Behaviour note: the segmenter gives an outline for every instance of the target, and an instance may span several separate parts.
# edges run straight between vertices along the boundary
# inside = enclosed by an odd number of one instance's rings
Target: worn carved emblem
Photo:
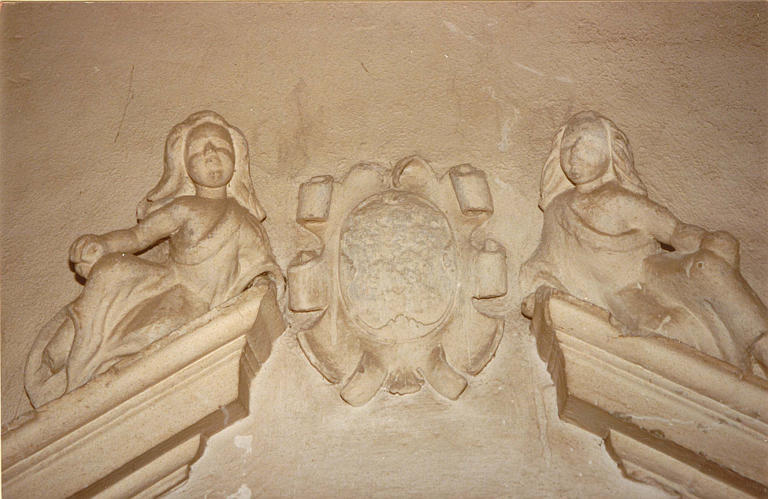
[[[503,247],[492,239],[485,239],[477,229],[493,214],[492,197],[483,172],[467,164],[455,167],[441,177],[421,158],[408,157],[391,169],[377,164],[357,164],[340,183],[329,176],[316,177],[300,186],[297,221],[318,238],[319,247],[300,252],[288,269],[289,306],[299,319],[299,343],[312,364],[331,382],[344,384],[340,396],[351,405],[363,405],[383,387],[392,393],[406,394],[418,391],[425,380],[443,396],[455,400],[468,385],[462,373],[476,375],[492,358],[503,331],[503,320],[479,312],[478,302],[506,295],[506,255]]]

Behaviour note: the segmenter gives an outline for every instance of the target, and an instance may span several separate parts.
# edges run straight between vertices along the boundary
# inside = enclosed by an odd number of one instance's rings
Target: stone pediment
[[[3,433],[3,493],[9,497],[67,497],[72,495],[105,497],[156,496],[186,480],[190,466],[203,452],[207,437],[249,414],[249,385],[271,353],[271,345],[284,329],[273,289],[264,284],[254,287],[153,344],[145,350],[123,360],[87,384],[42,407]]]
[[[613,324],[606,310],[543,286],[537,292],[531,330],[536,337],[538,351],[556,385],[559,417],[606,439],[606,447],[628,477],[659,485],[682,496],[721,497],[763,496],[768,492],[768,413],[768,381],[745,373],[722,361],[700,353],[688,346],[668,338],[626,336]]]

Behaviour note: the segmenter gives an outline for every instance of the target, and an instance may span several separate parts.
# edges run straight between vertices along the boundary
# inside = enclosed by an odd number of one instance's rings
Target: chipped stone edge
[[[96,497],[157,496],[187,479],[190,464],[201,456],[207,437],[249,414],[250,382],[270,355],[272,345],[285,329],[273,286],[260,283],[124,361],[80,388],[44,406],[30,418],[2,435],[3,492],[11,497]]]
[[[624,336],[612,325],[608,311],[543,285],[537,292],[531,330],[535,336],[539,355],[546,364],[556,387],[559,417],[605,439],[607,449],[627,477],[661,487],[679,494],[698,497],[768,496],[768,424],[768,382],[699,352],[681,343],[661,337]]]

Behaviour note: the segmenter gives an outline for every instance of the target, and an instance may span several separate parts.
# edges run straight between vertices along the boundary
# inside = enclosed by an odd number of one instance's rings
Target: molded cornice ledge
[[[251,381],[270,354],[273,343],[285,328],[272,285],[255,286],[153,344],[140,353],[125,359],[87,384],[40,408],[36,413],[19,420],[2,435],[3,493],[10,497],[97,497],[157,496],[187,479],[190,464],[202,454],[206,438],[249,413],[249,390]]]
[[[539,355],[546,363],[556,387],[559,417],[605,438],[607,449],[628,477],[656,485],[683,496],[708,497],[768,496],[768,382],[673,340],[660,337],[623,336],[607,311],[548,287],[541,287],[537,292],[531,329],[536,338]]]

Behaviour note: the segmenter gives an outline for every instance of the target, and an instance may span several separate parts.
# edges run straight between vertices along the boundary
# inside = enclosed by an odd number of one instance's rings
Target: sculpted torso
[[[168,220],[162,221],[170,227],[178,220],[178,229],[170,233],[170,241],[172,245],[180,250],[193,247],[210,233],[218,221],[223,215],[227,207],[228,199],[210,199],[187,196],[180,198],[169,207]]]
[[[220,126],[208,123],[194,128],[189,134],[184,153],[184,159],[187,173],[195,188],[195,195],[179,196],[150,214],[131,229],[115,231],[102,236],[90,235],[83,236],[74,243],[70,251],[70,258],[76,265],[76,271],[87,277],[90,268],[103,254],[116,251],[135,253],[168,236],[172,247],[179,252],[188,251],[208,235],[223,216],[228,205],[226,187],[234,175],[234,147],[226,129]]]
[[[667,210],[645,198],[627,191],[614,182],[609,182],[597,188],[591,192],[585,193],[575,190],[564,193],[565,201],[584,222],[597,231],[609,235],[616,236],[623,235],[632,231],[640,231],[643,235],[670,244],[677,221]]]

